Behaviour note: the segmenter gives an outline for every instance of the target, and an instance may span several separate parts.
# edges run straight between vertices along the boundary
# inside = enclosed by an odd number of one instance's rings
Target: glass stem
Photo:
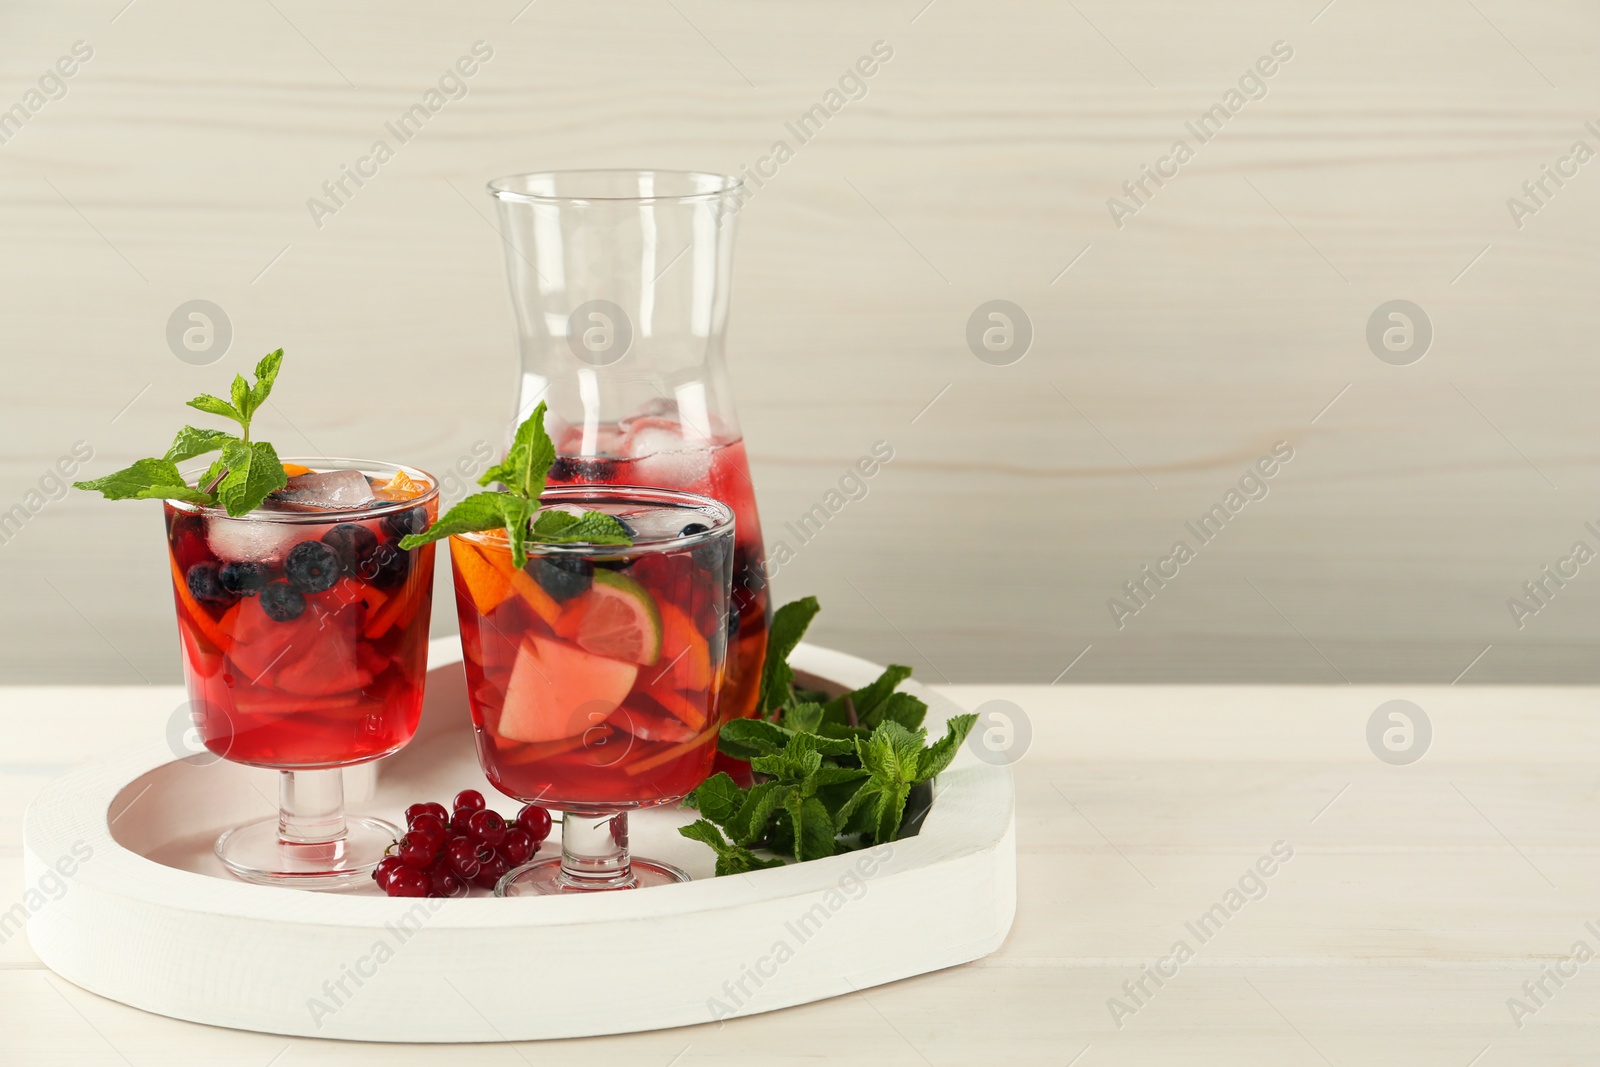
[[[279,839],[290,845],[310,845],[325,844],[345,839],[346,831],[342,770],[336,768],[320,770],[280,771]]]
[[[566,811],[561,819],[562,837],[561,880],[572,888],[593,889],[620,889],[632,887],[635,883],[628,848],[628,813],[585,813]]]

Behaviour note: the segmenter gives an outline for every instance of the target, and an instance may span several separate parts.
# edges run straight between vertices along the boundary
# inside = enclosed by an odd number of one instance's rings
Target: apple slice
[[[552,638],[530,636],[521,644],[507,688],[497,733],[504,738],[531,743],[543,743],[582,735],[587,729],[603,722],[625,700],[638,674],[639,666],[590,653],[573,644]]]
[[[299,696],[319,697],[361,690],[372,682],[374,676],[359,664],[357,650],[363,607],[355,603],[318,619],[316,629],[303,633],[302,638],[285,652],[274,679],[274,685],[282,691]]]

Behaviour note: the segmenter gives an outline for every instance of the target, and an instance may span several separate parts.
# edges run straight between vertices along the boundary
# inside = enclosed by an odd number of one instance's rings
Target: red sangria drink
[[[387,756],[410,742],[418,723],[424,691],[434,547],[401,550],[399,540],[426,527],[438,514],[436,480],[414,468],[346,460],[319,459],[283,463],[288,482],[247,515],[232,518],[221,508],[168,499],[165,515],[185,678],[197,730],[205,748],[224,760],[282,771],[283,813],[230,831],[217,842],[217,853],[229,870],[251,881],[324,887],[360,882],[399,832],[380,820],[344,816],[339,768]]]
[[[726,505],[702,496],[634,486],[571,487],[544,490],[534,530],[547,512],[598,513],[616,520],[633,544],[528,544],[526,567],[515,567],[506,530],[455,534],[450,541],[469,695],[481,765],[493,786],[516,800],[562,809],[563,856],[512,870],[495,890],[502,895],[639,887],[685,880],[687,875],[666,864],[628,856],[627,811],[676,802],[707,778],[713,763],[729,655],[729,591],[735,552],[735,515]]]
[[[657,400],[614,425],[599,427],[586,442],[582,427],[569,427],[554,435],[558,457],[548,474],[549,484],[642,485],[672,489],[710,497],[729,505],[736,518],[732,586],[727,619],[729,645],[722,705],[725,720],[755,715],[771,610],[765,574],[763,542],[743,436],[719,431],[714,425],[702,433],[678,419],[676,402]],[[749,775],[747,765],[724,766],[720,756],[718,768]]]

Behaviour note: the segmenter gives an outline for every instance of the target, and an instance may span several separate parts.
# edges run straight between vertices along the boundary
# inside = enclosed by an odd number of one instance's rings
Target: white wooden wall
[[[814,637],[875,659],[911,662],[926,679],[1048,681],[1072,681],[1181,680],[1560,682],[1599,680],[1600,562],[1585,567],[1518,630],[1505,601],[1580,539],[1600,551],[1595,404],[1600,162],[1586,163],[1518,227],[1506,202],[1580,140],[1600,150],[1600,18],[1579,0],[1263,0],[779,2],[509,0],[460,4],[9,0],[0,8],[0,111],[12,107],[80,40],[94,52],[0,149],[0,512],[12,506],[79,440],[93,448],[92,475],[161,447],[184,415],[180,403],[282,344],[290,362],[262,431],[286,450],[394,456],[440,471],[502,433],[513,376],[509,310],[484,180],[521,169],[638,165],[738,170],[785,140],[795,151],[743,210],[729,347],[768,534],[774,541],[880,439],[896,457],[777,578],[780,599],[814,591],[825,604]],[[173,680],[178,665],[157,508],[74,497],[46,503],[1,549],[0,681]],[[1279,440],[1294,452],[1254,501],[1119,630],[1106,603],[1175,541]],[[305,206],[479,40],[494,52],[452,100],[320,229]],[[1119,229],[1106,202],[1176,139],[1281,40],[1293,57]],[[168,315],[190,299],[214,300],[232,321],[232,348],[209,368],[181,363],[164,339]],[[1363,339],[1369,314],[1393,298],[1421,305],[1436,334],[1426,357],[1407,367],[1380,362]],[[1020,304],[1036,333],[1025,359],[993,367],[968,350],[966,320],[991,298]],[[893,54],[807,144],[787,128],[881,40]],[[455,627],[444,599],[435,632]]]

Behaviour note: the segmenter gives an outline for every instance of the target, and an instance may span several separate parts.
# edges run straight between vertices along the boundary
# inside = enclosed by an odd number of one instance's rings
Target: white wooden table
[[[1436,1064],[1456,1067],[1591,1062],[1600,1046],[1600,963],[1565,963],[1577,944],[1600,951],[1599,730],[1594,689],[1430,687],[1061,687],[988,685],[945,689],[967,707],[1002,698],[1024,709],[1034,738],[1017,765],[1020,878],[1017,922],[1005,949],[984,961],[847,998],[722,1024],[586,1041],[475,1047],[357,1046],[220,1030],[158,1018],[82,992],[41,967],[21,934],[0,941],[0,1064],[417,1064],[740,1063],[949,1064],[1027,1062],[1059,1064]],[[23,898],[19,845],[22,810],[42,784],[71,765],[162,730],[181,696],[175,687],[0,689],[0,913]],[[1369,750],[1365,729],[1375,707],[1396,698],[1414,701],[1429,716],[1434,737],[1421,761],[1398,767]],[[1531,1009],[1514,1021],[1508,998]],[[1166,971],[1159,987],[1144,967]]]

